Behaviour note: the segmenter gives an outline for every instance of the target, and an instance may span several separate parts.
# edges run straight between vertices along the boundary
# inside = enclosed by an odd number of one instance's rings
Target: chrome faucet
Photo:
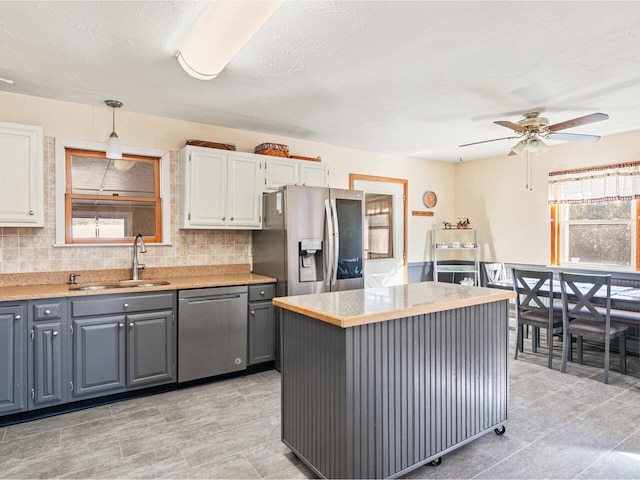
[[[145,269],[147,265],[138,263],[138,249],[137,247],[138,243],[138,239],[140,239],[140,244],[141,248],[140,253],[146,253],[147,251],[145,243],[142,234],[137,234],[134,239],[133,246],[133,257],[132,276],[132,280],[138,280],[139,278],[138,274],[139,270]]]

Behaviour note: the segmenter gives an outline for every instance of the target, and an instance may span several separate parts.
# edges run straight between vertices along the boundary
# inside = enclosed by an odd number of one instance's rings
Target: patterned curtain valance
[[[594,203],[621,200],[627,201],[640,198],[640,161],[611,165],[599,166],[580,169],[550,172],[548,182],[548,204],[563,204]]]

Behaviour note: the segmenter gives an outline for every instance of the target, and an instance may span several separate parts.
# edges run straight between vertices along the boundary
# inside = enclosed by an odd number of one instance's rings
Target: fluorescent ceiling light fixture
[[[187,74],[197,79],[204,80],[210,80],[216,77],[230,61],[282,4],[285,0],[218,0],[212,2],[203,18],[193,31],[186,45],[177,54],[178,61]]]

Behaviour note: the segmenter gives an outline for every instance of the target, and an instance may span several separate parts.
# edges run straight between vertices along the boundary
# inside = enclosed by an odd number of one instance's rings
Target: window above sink
[[[123,146],[123,160],[110,160],[105,157],[106,144],[56,138],[56,245],[108,245],[131,244],[135,235],[141,232],[148,244],[170,244],[170,159],[169,152],[153,149]]]

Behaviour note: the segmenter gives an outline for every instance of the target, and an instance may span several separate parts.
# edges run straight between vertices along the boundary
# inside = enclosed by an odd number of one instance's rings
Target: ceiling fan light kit
[[[531,112],[524,115],[524,118],[516,123],[509,121],[494,121],[495,124],[512,129],[516,133],[516,137],[506,137],[459,145],[462,147],[501,140],[517,138],[521,140],[513,147],[508,155],[522,155],[526,152],[532,153],[537,156],[546,153],[550,147],[542,140],[544,139],[586,143],[597,141],[600,137],[596,135],[591,135],[567,133],[556,133],[562,130],[609,119],[608,114],[596,113],[551,125],[548,119],[540,116],[538,112]]]

